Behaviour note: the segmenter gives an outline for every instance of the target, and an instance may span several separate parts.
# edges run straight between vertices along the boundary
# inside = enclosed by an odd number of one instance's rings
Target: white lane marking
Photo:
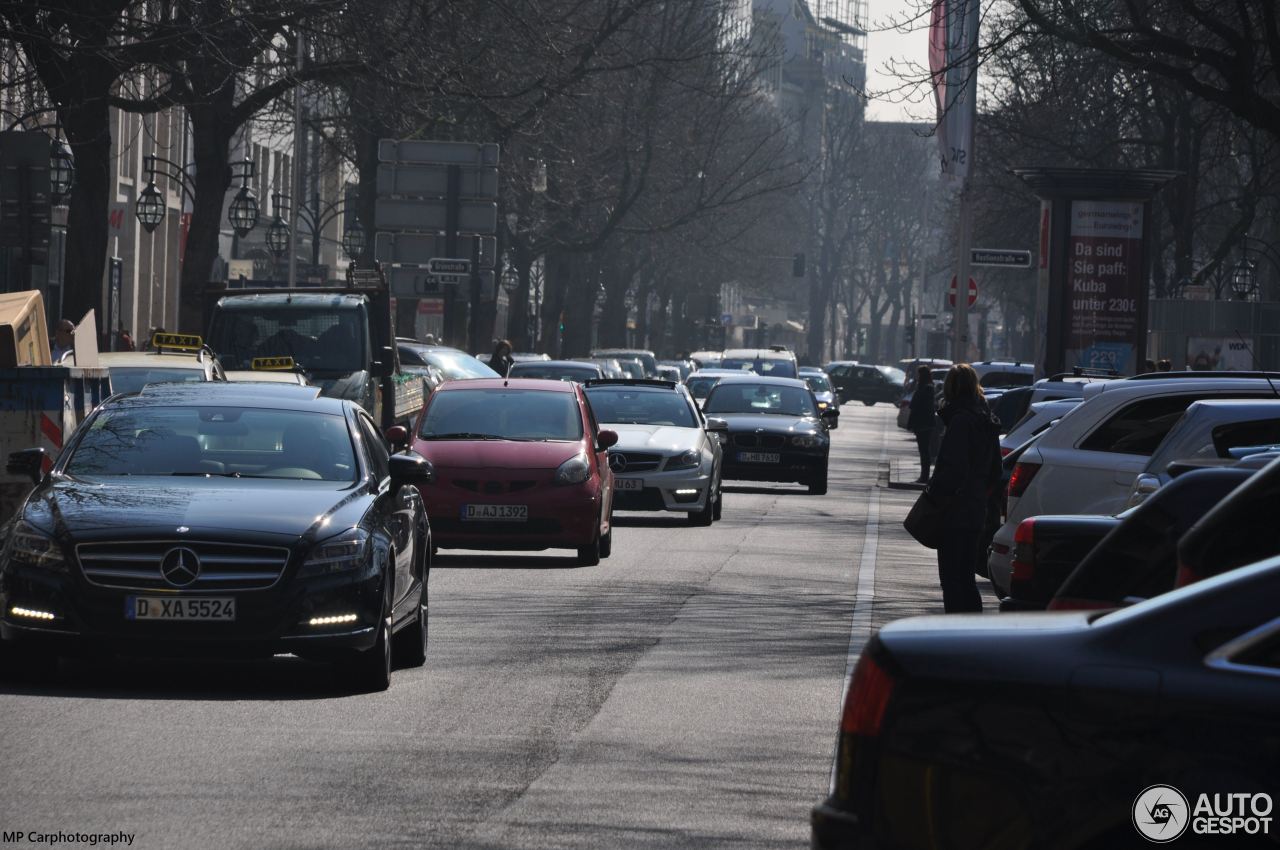
[[[842,713],[856,664],[866,643],[871,635],[875,588],[875,574],[878,549],[879,505],[879,484],[872,486],[869,491],[862,549],[855,594],[846,667],[839,705]],[[836,743],[833,747],[832,764],[829,784],[830,790],[834,792],[835,774],[838,756],[839,725],[837,724]],[[887,432],[886,428],[882,433],[880,456],[877,462],[877,469],[887,461]]]

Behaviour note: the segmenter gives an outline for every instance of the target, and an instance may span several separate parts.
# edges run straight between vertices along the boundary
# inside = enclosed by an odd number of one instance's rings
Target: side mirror
[[[45,448],[31,448],[11,453],[8,457],[6,465],[6,472],[11,475],[28,476],[34,484],[39,484],[43,477],[45,460],[49,456]]]
[[[619,439],[619,435],[615,431],[607,429],[603,429],[598,432],[597,439],[597,444],[600,450],[606,450],[616,445]]]
[[[376,352],[378,359],[374,361],[370,364],[370,373],[373,377],[382,378],[391,376],[394,372],[396,359],[394,349],[389,346],[383,346]]]
[[[393,486],[430,484],[434,482],[435,474],[433,465],[428,460],[418,453],[409,451],[392,454],[389,459],[389,470]]]
[[[384,435],[390,445],[391,445],[397,450],[407,447],[409,443],[408,430],[403,426],[398,425],[389,427],[384,431]]]
[[[728,432],[728,423],[722,419],[712,417],[706,419],[705,430],[709,432]]]

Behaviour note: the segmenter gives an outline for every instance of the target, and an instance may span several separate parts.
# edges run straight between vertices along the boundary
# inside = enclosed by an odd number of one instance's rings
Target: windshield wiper
[[[203,471],[201,472],[187,471],[168,473],[172,477],[203,477],[208,476],[238,478],[245,477],[239,472],[221,472]]]
[[[422,438],[428,440],[451,440],[455,439],[472,440],[507,440],[512,439],[499,435],[469,432],[453,432],[453,433],[422,435]]]

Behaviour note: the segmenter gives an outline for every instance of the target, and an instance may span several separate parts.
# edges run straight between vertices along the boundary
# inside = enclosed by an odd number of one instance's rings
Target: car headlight
[[[791,437],[791,445],[803,448],[816,448],[823,444],[823,439],[816,435],[803,434],[797,435]]]
[[[300,576],[315,576],[358,570],[366,563],[370,541],[370,534],[362,528],[354,528],[319,543],[315,546],[301,568]]]
[[[667,470],[676,470],[696,468],[701,462],[701,453],[695,449],[690,449],[677,456],[675,456],[669,459],[665,468]]]
[[[51,537],[25,521],[20,521],[13,528],[11,536],[10,558],[17,564],[49,570],[66,571],[67,564],[60,545]]]
[[[820,410],[825,409],[829,406],[829,403],[825,401],[818,401],[817,406]]]
[[[558,468],[555,475],[555,483],[568,485],[573,484],[579,484],[587,481],[590,476],[590,466],[585,455],[579,454],[563,462]]]

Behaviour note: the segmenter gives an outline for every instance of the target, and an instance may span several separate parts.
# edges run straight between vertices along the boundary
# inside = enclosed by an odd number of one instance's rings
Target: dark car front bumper
[[[811,848],[817,850],[875,850],[877,844],[874,837],[855,814],[843,810],[834,806],[827,800],[814,807],[811,812]]]
[[[742,448],[731,445],[725,448],[721,477],[726,480],[739,480],[773,482],[804,482],[824,474],[827,468],[828,458],[827,448],[806,450],[792,447],[774,448]],[[743,461],[739,459],[740,453],[777,454],[781,459],[776,463]]]
[[[0,584],[0,637],[15,644],[73,654],[86,650],[148,655],[253,656],[287,652],[317,652],[369,649],[377,640],[377,626],[382,616],[382,580],[375,570],[355,570],[349,573],[299,579],[289,569],[273,587],[258,590],[189,592],[174,590],[111,588],[89,583],[73,564],[64,573],[8,564]],[[127,598],[137,596],[156,598],[235,598],[235,621],[142,621],[126,617]],[[310,619],[354,613],[354,622],[311,626]],[[17,615],[14,608],[53,613],[53,620]]]

